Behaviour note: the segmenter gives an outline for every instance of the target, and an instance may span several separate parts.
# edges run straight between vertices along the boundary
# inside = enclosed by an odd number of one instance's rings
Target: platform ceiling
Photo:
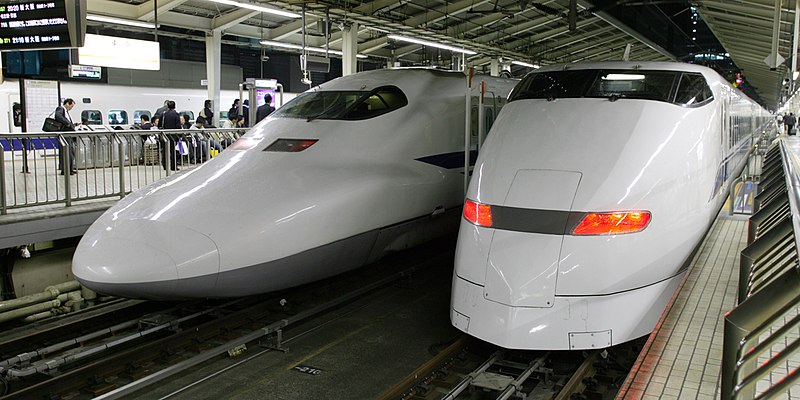
[[[343,30],[356,23],[358,27],[358,52],[377,60],[400,60],[431,63],[452,61],[449,53],[387,38],[391,33],[427,39],[470,49],[479,54],[467,57],[467,64],[486,67],[497,57],[543,65],[591,60],[597,61],[622,59],[626,45],[632,44],[630,60],[647,61],[675,60],[675,56],[585,0],[578,0],[575,31],[569,29],[569,0],[465,0],[459,1],[423,0],[322,1],[265,1],[252,3],[279,9],[306,14],[306,39],[309,46],[325,46],[324,23],[326,15],[331,19],[329,47],[341,51]],[[770,49],[774,3],[767,0],[717,0],[695,3],[701,14],[735,62],[744,69],[749,82],[770,105],[778,101],[786,67],[771,71],[763,61]],[[254,46],[264,39],[301,45],[303,23],[299,20],[204,0],[157,0],[158,23],[162,27],[178,28],[199,36],[217,30],[224,34],[227,43],[245,38]],[[154,0],[88,0],[88,12],[92,14],[155,22]],[[793,12],[782,13],[780,53],[786,56],[791,48]],[[117,24],[89,22],[94,25],[100,24],[117,29]]]
[[[699,12],[709,27],[724,47],[738,67],[742,69],[748,82],[752,85],[769,106],[775,106],[780,101],[783,79],[788,77],[786,64],[782,63],[773,69],[765,61],[771,52],[771,47],[773,40],[773,26],[776,4],[780,4],[781,0],[724,0],[705,1],[696,3]],[[780,29],[778,54],[788,59],[792,51],[792,41],[795,13],[794,1],[783,0],[780,16]]]

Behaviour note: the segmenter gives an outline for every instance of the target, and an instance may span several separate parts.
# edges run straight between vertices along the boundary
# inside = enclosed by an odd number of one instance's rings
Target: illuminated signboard
[[[0,51],[63,48],[77,47],[82,45],[85,32],[85,7],[86,0],[39,0],[41,1],[7,2],[0,2]]]
[[[160,70],[160,50],[159,42],[132,39],[100,35],[86,34],[85,46],[78,49],[78,57],[81,64],[129,69]]]
[[[101,79],[102,75],[102,68],[96,66],[74,65],[69,65],[69,76],[72,78],[80,78],[97,79]]]

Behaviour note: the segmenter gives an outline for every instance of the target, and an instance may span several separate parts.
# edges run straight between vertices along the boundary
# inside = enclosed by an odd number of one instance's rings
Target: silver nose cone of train
[[[73,257],[72,270],[75,277],[85,286],[100,293],[124,297],[156,299],[174,299],[187,297],[186,292],[206,288],[211,289],[215,286],[219,269],[219,253],[216,245],[208,236],[187,228],[168,222],[145,220],[130,220],[103,227],[93,227],[84,235]]]

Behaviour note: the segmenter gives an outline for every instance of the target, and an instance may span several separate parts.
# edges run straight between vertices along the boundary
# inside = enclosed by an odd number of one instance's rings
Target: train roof
[[[439,78],[465,80],[467,75],[463,72],[421,67],[413,67],[409,68],[394,68],[366,71],[338,78],[324,83],[311,90],[368,90],[387,85],[414,87],[426,83],[420,79],[439,77]],[[507,83],[512,86],[519,80],[480,75],[473,78],[473,81],[482,79],[487,81]]]
[[[691,72],[703,73],[707,77],[719,77],[718,73],[710,68],[699,65],[677,62],[647,62],[625,61],[607,61],[605,62],[587,62],[564,64],[551,65],[537,70],[534,72],[542,72],[569,69],[573,70],[582,69],[629,69],[634,70],[638,69],[645,70],[657,70]]]

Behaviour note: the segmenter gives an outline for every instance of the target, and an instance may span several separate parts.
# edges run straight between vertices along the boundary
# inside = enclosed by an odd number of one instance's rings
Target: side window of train
[[[150,120],[151,115],[150,111],[142,110],[135,110],[133,114],[133,123],[136,124],[140,124],[141,122],[141,116],[143,115],[147,115]]]
[[[390,112],[403,107],[408,104],[407,98],[399,88],[391,86],[379,88],[358,103],[352,106],[351,110],[344,116],[344,119],[351,120],[359,120],[371,118]]]
[[[102,113],[98,110],[85,110],[81,112],[81,121],[86,120],[88,125],[103,125],[102,117]]]
[[[473,105],[471,109],[470,118],[470,126],[471,136],[473,140],[477,143],[478,131],[478,109],[477,105]],[[476,98],[473,98],[473,104],[477,104]]]
[[[179,115],[188,115],[190,122],[194,122],[195,120],[194,112],[190,111],[181,111],[180,110]]]
[[[487,106],[484,110],[485,125],[486,129],[485,127],[487,133],[489,132],[492,126],[495,119],[494,115],[494,111],[492,107],[491,106]]]
[[[123,110],[110,110],[108,114],[108,120],[110,125],[121,125],[128,124],[128,113]]]
[[[682,105],[686,105],[691,106],[701,104],[713,98],[713,94],[708,86],[706,81],[702,74],[696,73],[684,73],[681,78],[676,97],[675,103]]]

